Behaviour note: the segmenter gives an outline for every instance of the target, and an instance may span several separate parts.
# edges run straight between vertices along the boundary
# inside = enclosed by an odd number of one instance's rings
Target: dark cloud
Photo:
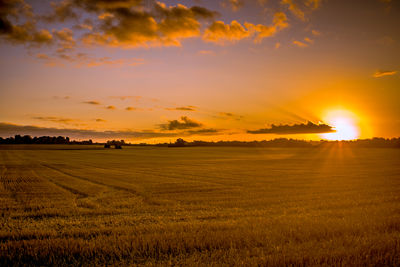
[[[128,111],[133,111],[138,109],[134,107],[133,107],[126,107],[125,110]]]
[[[106,109],[110,110],[114,110],[117,108],[115,106],[109,105],[111,106],[107,106]]]
[[[204,128],[206,129],[193,130],[189,130],[185,132],[186,134],[191,135],[213,135],[222,134],[220,130],[212,128]]]
[[[101,103],[97,101],[85,101],[81,103],[83,103],[93,105],[100,105]]]
[[[103,5],[93,4],[93,1],[81,1],[86,4],[79,4],[88,11],[99,13],[98,19],[98,26],[95,31],[88,34],[84,37],[84,42],[88,44],[96,44],[114,46],[124,46],[126,47],[170,45],[181,46],[180,40],[187,38],[200,36],[201,20],[207,19],[211,19],[217,14],[205,8],[196,6],[190,8],[180,4],[167,7],[164,3],[156,2],[152,11],[148,11],[143,8],[137,8],[141,1],[116,1],[112,6],[110,1]]]
[[[97,122],[106,122],[106,120],[98,118],[99,119],[94,120]]]
[[[257,130],[248,130],[247,133],[254,134],[284,134],[282,135],[289,134],[305,134],[320,133],[324,133],[335,132],[335,130],[330,126],[326,124],[315,124],[309,121],[307,124],[282,125],[275,126],[277,125],[272,124],[270,128],[266,128]]]
[[[44,44],[51,44],[53,40],[51,33],[45,29],[38,30],[34,19],[32,11],[32,7],[23,0],[0,0],[0,37],[7,41],[12,43],[27,44],[31,45],[36,46]],[[21,24],[17,24],[10,19],[10,17],[14,17],[14,21],[18,21],[22,19],[25,22]]]
[[[78,19],[78,15],[74,9],[74,5],[73,1],[67,0],[63,0],[63,1],[56,3],[57,2],[52,2],[50,3],[54,11],[50,14],[42,17],[45,21],[50,22],[64,22],[71,19]]]
[[[185,111],[195,111],[196,109],[196,107],[194,106],[183,106],[183,107],[167,108],[166,109],[166,110],[170,110]]]
[[[180,122],[179,120],[172,120],[170,121],[166,124],[161,124],[161,129],[166,130],[178,130],[195,128],[203,126],[202,125],[202,124],[191,119],[185,116],[183,116],[180,118]]]
[[[134,131],[130,130],[118,131],[100,131],[77,129],[66,129],[31,126],[32,125],[27,126],[17,125],[9,123],[0,123],[0,136],[5,137],[13,136],[18,134],[22,135],[41,136],[67,136],[71,138],[78,139],[99,139],[132,138],[145,139],[149,138],[177,136],[176,133],[155,132],[151,131]]]
[[[0,122],[0,137],[7,137],[16,135],[47,136],[67,136],[74,139],[147,139],[154,138],[173,137],[197,135],[212,135],[219,134],[221,130],[213,129],[205,129],[185,131],[175,132],[161,132],[149,130],[139,131],[130,130],[112,131],[100,131],[81,129],[64,129],[48,127],[43,127],[28,125],[19,125],[8,123]],[[97,122],[103,122],[104,120],[100,119],[96,119]]]

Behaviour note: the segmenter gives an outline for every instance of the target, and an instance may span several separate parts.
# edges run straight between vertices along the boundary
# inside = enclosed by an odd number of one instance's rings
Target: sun
[[[360,130],[357,124],[357,118],[354,113],[344,110],[335,110],[327,113],[324,119],[326,123],[333,127],[336,132],[322,134],[321,137],[328,140],[353,140],[359,138],[360,134]]]

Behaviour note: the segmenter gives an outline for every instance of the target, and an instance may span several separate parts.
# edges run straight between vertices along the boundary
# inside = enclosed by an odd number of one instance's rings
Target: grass
[[[400,149],[348,149],[335,146],[328,148],[285,149],[249,148],[212,148],[208,147],[180,148],[133,147],[121,150],[85,149],[80,145],[75,151],[56,146],[28,147],[0,148],[0,266],[41,265],[151,265],[226,266],[238,265],[293,266],[327,265],[346,266],[400,266]]]

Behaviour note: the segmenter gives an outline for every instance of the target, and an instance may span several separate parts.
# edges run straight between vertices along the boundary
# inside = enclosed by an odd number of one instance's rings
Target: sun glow
[[[360,129],[358,126],[358,120],[356,116],[352,113],[348,111],[342,110],[336,110],[328,113],[324,119],[327,123],[333,127],[336,132],[322,134],[321,137],[325,139],[332,140],[353,140],[359,138],[360,134]]]

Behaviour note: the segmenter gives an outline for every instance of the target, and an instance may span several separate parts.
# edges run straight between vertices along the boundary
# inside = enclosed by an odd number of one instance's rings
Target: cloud
[[[257,130],[248,130],[247,133],[254,134],[280,134],[284,135],[289,134],[305,134],[324,133],[335,132],[335,130],[330,126],[326,124],[315,124],[309,121],[307,124],[282,125],[275,126],[277,125],[272,124],[270,128],[266,128]]]
[[[287,28],[289,25],[287,22],[287,18],[284,12],[275,12],[273,20],[273,24],[268,26],[267,26],[260,24],[256,25],[249,23],[245,23],[245,25],[250,31],[258,33],[255,39],[256,43],[261,41],[262,39],[273,36],[278,32],[283,29]]]
[[[281,5],[287,6],[287,7],[292,14],[299,19],[303,21],[307,21],[306,15],[319,8],[321,5],[322,0],[300,0],[302,1],[296,0],[281,0]]]
[[[396,74],[397,72],[398,71],[386,70],[379,70],[377,71],[373,74],[374,79],[375,78],[378,78],[386,76],[391,76]]]
[[[129,66],[138,66],[144,64],[144,61],[141,59],[132,58],[130,59],[112,59],[109,57],[103,57],[98,59],[94,58],[89,58],[85,61],[81,63],[78,63],[78,66],[94,67],[103,66],[124,66],[122,65]]]
[[[73,124],[75,125],[79,120],[68,118],[61,117],[49,116],[41,117],[43,116],[36,116],[38,117],[33,117],[33,119],[43,121],[58,123],[65,124]]]
[[[308,44],[307,43],[295,40],[294,42],[293,40],[293,44],[299,47],[303,47],[301,48],[307,47],[310,45]]]
[[[230,25],[225,23],[221,21],[216,21],[207,28],[203,36],[203,40],[207,42],[213,42],[217,44],[223,45],[227,42],[232,43],[249,37],[255,34],[255,42],[257,43],[261,41],[262,39],[273,36],[279,31],[289,26],[286,15],[282,12],[277,12],[274,14],[273,23],[268,26],[260,24],[256,25],[248,22],[245,22],[243,27],[238,21],[232,21]]]
[[[99,119],[94,120],[97,122],[106,122],[106,120],[98,118]]]
[[[211,128],[203,128],[205,129],[193,130],[189,130],[185,132],[185,134],[190,135],[211,135],[222,134],[221,131],[222,130]]]
[[[182,107],[168,108],[164,108],[167,110],[171,110],[186,111],[195,111],[196,109],[196,107],[194,106],[184,106]]]
[[[112,46],[130,47],[149,46],[180,46],[183,39],[200,36],[201,20],[214,18],[217,13],[202,7],[194,6],[189,8],[180,4],[168,7],[164,3],[157,2],[154,6],[154,13],[147,12],[142,9],[138,9],[123,7],[116,8],[99,8],[107,12],[107,16],[102,15],[99,21],[100,25],[97,32],[90,33],[85,36],[84,41],[87,44],[96,44]]]
[[[298,18],[303,21],[305,21],[305,15],[304,13],[293,0],[282,0],[281,3],[283,5],[287,5],[289,10],[291,11],[293,15],[294,15]],[[314,1],[306,1],[309,2],[316,2]]]
[[[5,40],[12,43],[21,44],[27,44],[33,46],[39,46],[45,44],[50,45],[53,41],[53,36],[48,30],[44,29],[38,31],[33,23],[27,22],[20,25],[11,25],[11,30],[2,34],[5,38]],[[0,26],[0,28],[3,27],[5,26]],[[0,33],[1,35],[1,30]]]
[[[234,20],[230,25],[226,24],[222,21],[217,21],[213,22],[211,26],[207,28],[203,36],[203,40],[209,42],[213,42],[219,44],[223,44],[228,41],[229,42],[234,42],[246,38],[250,36],[250,32],[246,29],[238,22]]]
[[[242,8],[244,5],[244,0],[226,0],[222,2],[221,1],[221,6],[225,8],[229,8],[233,11],[235,12]]]
[[[220,112],[217,117],[217,118],[226,119],[240,120],[244,117],[240,115],[239,115],[229,112]]]
[[[133,111],[138,109],[134,107],[133,107],[126,107],[125,110],[128,111]]]
[[[196,135],[216,135],[221,133],[221,130],[215,129],[205,129],[171,132],[162,132],[150,130],[144,130],[140,131],[130,130],[99,131],[84,129],[58,128],[27,125],[18,125],[4,122],[0,122],[0,137],[8,137],[16,135],[47,136],[67,136],[73,139],[100,139],[104,140],[109,139],[145,139],[169,137],[189,136]],[[97,122],[105,122],[101,119],[96,119]]]
[[[215,55],[215,52],[211,50],[201,50],[197,52],[199,53],[197,54],[204,55]]]
[[[85,101],[81,103],[83,103],[93,105],[100,105],[101,103],[97,101],[92,101],[94,100],[90,101]]]
[[[53,35],[59,40],[59,44],[60,48],[59,47],[58,52],[63,52],[74,48],[76,44],[76,42],[74,38],[74,34],[72,30],[67,28],[63,28],[62,30],[53,30]]]
[[[0,136],[5,137],[13,136],[18,134],[22,135],[41,136],[67,136],[71,138],[78,139],[116,139],[131,138],[144,139],[162,137],[168,137],[177,136],[177,133],[156,132],[152,131],[136,131],[132,130],[110,131],[100,131],[81,129],[64,129],[48,127],[44,127],[28,125],[29,126],[12,124],[10,123],[0,122]]]
[[[53,40],[51,33],[45,29],[38,30],[36,27],[36,22],[33,17],[32,7],[23,0],[8,0],[6,1],[2,0],[0,3],[0,35],[4,40],[12,43],[21,44],[27,44],[33,46],[39,46],[45,44],[51,44]],[[15,18],[14,21],[24,21],[24,24],[16,24],[9,18],[11,17]]]
[[[310,44],[313,44],[314,42],[315,41],[307,37],[305,37],[304,40],[305,41]]]
[[[179,119],[181,120],[172,120],[170,121],[166,124],[161,124],[160,126],[162,130],[178,130],[195,128],[203,126],[202,125],[202,124],[191,119],[185,116],[183,116]]]
[[[73,54],[63,53],[67,50],[65,47],[57,50],[58,55],[54,56],[50,56],[45,54],[40,53],[36,55],[36,58],[43,61],[46,65],[51,67],[58,66],[63,66],[66,64],[71,64],[77,68],[86,67],[90,68],[103,66],[114,67],[131,66],[129,67],[139,66],[145,64],[144,60],[139,58],[134,58],[128,59],[124,58],[118,59],[113,59],[109,57],[94,58],[84,53],[79,53]]]
[[[141,97],[143,96],[110,96],[110,98],[114,99],[118,99],[122,101],[124,101],[130,99],[137,101],[138,101],[143,98]]]
[[[322,34],[320,32],[316,30],[313,30],[311,31],[314,36],[319,36]]]
[[[307,0],[305,3],[307,7],[308,7],[314,10],[319,8],[321,4],[321,1],[323,0]]]
[[[71,19],[78,19],[78,15],[77,14],[74,10],[74,5],[73,1],[65,0],[62,1],[57,3],[56,2],[52,2],[50,3],[52,8],[53,9],[51,14],[42,17],[45,21],[50,22],[64,22]]]
[[[111,105],[110,105],[106,107],[106,109],[110,110],[114,110],[117,108],[115,106]]]

